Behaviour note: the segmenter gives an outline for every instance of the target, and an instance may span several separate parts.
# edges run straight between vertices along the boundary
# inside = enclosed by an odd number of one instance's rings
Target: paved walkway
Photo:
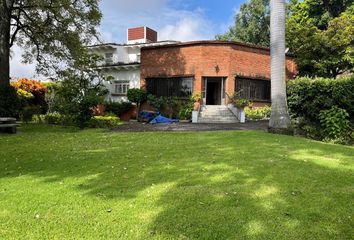
[[[268,120],[261,121],[255,121],[243,123],[232,123],[216,124],[200,123],[196,124],[188,123],[179,123],[164,125],[166,124],[153,124],[134,122],[128,122],[121,125],[117,127],[114,131],[125,132],[141,132],[164,131],[216,131],[239,130],[262,130],[266,131],[268,126]]]

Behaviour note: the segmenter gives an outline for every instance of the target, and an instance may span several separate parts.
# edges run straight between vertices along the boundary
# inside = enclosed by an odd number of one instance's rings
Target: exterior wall
[[[269,50],[261,48],[256,48],[229,43],[202,43],[200,44],[183,44],[164,47],[157,47],[143,48],[141,55],[142,64],[141,65],[141,86],[145,87],[145,79],[151,77],[184,76],[195,76],[194,88],[194,92],[202,92],[202,77],[227,77],[225,90],[228,94],[235,92],[235,76],[242,76],[260,79],[270,80],[270,54]],[[296,64],[292,58],[287,57],[287,73],[286,75],[287,79],[291,79],[297,74]],[[216,70],[216,65],[219,68]]]
[[[132,69],[128,70],[106,70],[101,73],[106,77],[111,76],[115,79],[110,81],[113,83],[106,82],[105,85],[109,91],[109,93],[106,98],[106,100],[117,101],[127,101],[127,97],[125,96],[115,96],[114,93],[114,81],[117,80],[129,80],[130,88],[140,88],[140,70],[138,69]]]

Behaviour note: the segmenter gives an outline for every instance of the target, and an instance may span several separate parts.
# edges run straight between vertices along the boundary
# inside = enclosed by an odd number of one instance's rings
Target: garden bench
[[[15,118],[0,118],[0,132],[13,133],[14,135],[17,131],[17,127],[16,120]]]

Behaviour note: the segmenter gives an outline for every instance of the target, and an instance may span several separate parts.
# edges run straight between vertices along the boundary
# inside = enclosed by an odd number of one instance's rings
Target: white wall
[[[101,72],[106,76],[112,76],[114,79],[111,84],[108,82],[105,84],[110,93],[107,95],[106,100],[119,101],[127,101],[126,97],[117,96],[113,96],[110,94],[114,93],[114,80],[129,80],[129,87],[132,88],[140,88],[140,69],[132,69],[128,70],[113,70]]]

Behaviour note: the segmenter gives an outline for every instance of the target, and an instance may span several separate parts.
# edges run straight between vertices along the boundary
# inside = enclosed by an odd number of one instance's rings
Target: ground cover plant
[[[77,128],[29,124],[19,128],[19,135],[0,135],[0,239],[351,239],[354,222],[353,196],[354,169],[354,147],[328,144],[302,138],[269,134],[255,131],[144,133],[121,133],[98,129],[77,130]]]

